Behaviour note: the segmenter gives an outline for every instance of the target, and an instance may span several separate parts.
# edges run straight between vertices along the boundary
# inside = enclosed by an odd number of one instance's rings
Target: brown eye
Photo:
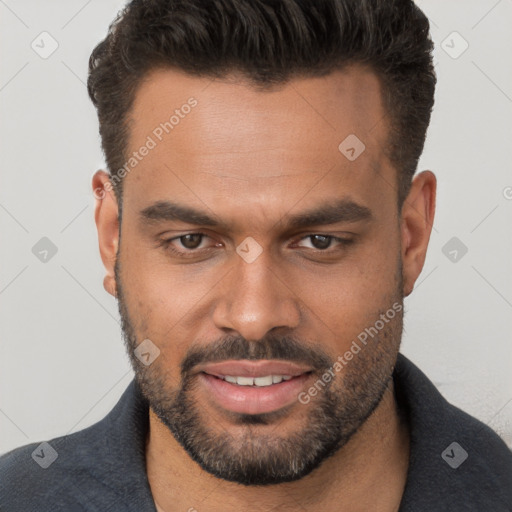
[[[204,235],[197,233],[193,233],[195,234],[189,234],[179,237],[179,240],[183,247],[189,249],[197,249],[200,245],[202,241]]]
[[[323,249],[327,249],[330,245],[332,241],[332,237],[323,235],[312,235],[309,237],[311,241],[313,246],[317,249],[321,250]]]
[[[190,258],[191,260],[198,261],[198,258],[202,260],[212,255],[214,251],[224,247],[222,243],[217,241],[206,234],[201,232],[184,233],[183,235],[168,239],[161,239],[158,244],[159,247],[163,248],[166,253],[170,253],[171,257],[182,259]]]
[[[354,238],[341,238],[333,235],[317,234],[313,234],[305,237],[300,240],[299,247],[315,250],[321,252],[329,253],[346,248],[354,242]]]

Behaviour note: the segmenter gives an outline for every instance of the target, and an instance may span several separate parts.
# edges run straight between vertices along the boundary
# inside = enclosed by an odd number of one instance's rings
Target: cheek
[[[356,253],[341,265],[328,269],[322,277],[318,275],[313,278],[301,278],[304,286],[299,294],[304,300],[311,312],[310,318],[314,319],[329,337],[335,334],[338,351],[349,345],[353,339],[367,327],[373,325],[380,315],[390,309],[394,303],[401,300],[399,273],[399,259],[398,240],[396,239],[383,247],[379,241],[368,245],[365,249]]]
[[[132,293],[138,310],[153,321],[147,323],[153,328],[160,324],[168,329],[195,308],[201,301],[219,278],[218,271],[209,272],[201,271],[193,265],[177,265],[166,259],[164,249],[156,249],[141,245],[133,244],[133,249],[125,251],[123,259],[123,281]]]
[[[141,244],[126,244],[122,249],[121,265],[122,271],[122,284],[129,315],[139,342],[147,338],[151,339],[160,349],[159,368],[166,368],[168,378],[174,380],[178,378],[171,369],[176,369],[185,357],[187,350],[201,335],[201,330],[208,318],[212,299],[218,282],[222,274],[216,267],[209,270],[194,270],[194,265],[172,265],[161,251],[146,247]]]

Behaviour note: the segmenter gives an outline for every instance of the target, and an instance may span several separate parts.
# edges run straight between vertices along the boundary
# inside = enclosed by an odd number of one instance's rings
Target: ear
[[[99,170],[94,175],[92,181],[93,192],[96,201],[95,206],[95,222],[97,227],[99,246],[101,258],[106,270],[106,275],[103,282],[105,290],[115,297],[117,296],[114,271],[119,241],[119,229],[118,206],[117,201],[109,175],[105,171]]]
[[[412,183],[410,191],[403,205],[401,215],[401,249],[403,269],[403,290],[404,296],[408,296],[412,291],[415,283],[423,267],[434,219],[436,196],[436,177],[431,171],[424,171],[416,176]]]

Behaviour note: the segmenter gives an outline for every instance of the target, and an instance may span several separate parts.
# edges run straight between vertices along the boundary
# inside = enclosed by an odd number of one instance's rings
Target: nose
[[[217,328],[226,331],[234,331],[248,340],[261,340],[270,330],[278,328],[296,328],[300,321],[301,314],[299,298],[293,290],[293,283],[287,283],[287,278],[280,274],[279,268],[272,264],[271,258],[264,252],[254,261],[248,263],[235,254],[234,268],[222,281],[214,311],[213,320]]]

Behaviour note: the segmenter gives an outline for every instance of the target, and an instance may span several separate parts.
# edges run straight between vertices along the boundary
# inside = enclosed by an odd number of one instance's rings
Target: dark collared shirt
[[[132,381],[114,408],[103,420],[77,433],[53,439],[45,443],[34,443],[14,450],[0,457],[0,512],[156,512],[145,469],[145,442],[149,424],[148,405],[142,396],[136,382]],[[512,512],[512,453],[498,435],[484,424],[448,403],[424,374],[400,353],[393,376],[399,406],[409,423],[411,441],[409,466],[406,486],[399,512],[460,512],[464,511],[487,512]]]

